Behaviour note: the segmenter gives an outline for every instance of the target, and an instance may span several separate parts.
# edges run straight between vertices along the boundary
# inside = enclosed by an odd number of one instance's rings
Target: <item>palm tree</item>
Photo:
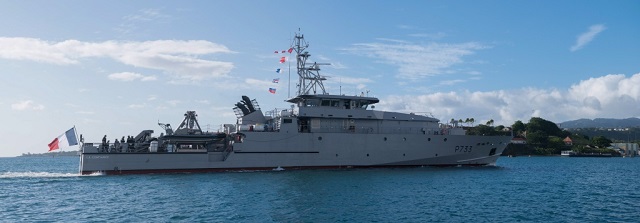
[[[494,120],[493,119],[489,119],[491,120],[487,121],[486,125],[491,126],[493,126],[494,122]]]

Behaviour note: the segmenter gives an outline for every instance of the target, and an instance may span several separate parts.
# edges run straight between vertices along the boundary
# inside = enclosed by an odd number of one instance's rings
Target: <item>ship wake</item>
[[[29,171],[27,172],[6,172],[0,173],[0,179],[21,178],[64,178],[77,177],[84,176],[78,173],[65,173],[43,172],[33,172]],[[86,176],[98,176],[103,174],[95,173],[97,174],[83,175]]]
[[[78,173],[63,173],[41,172],[34,172],[28,171],[30,172],[8,172],[0,173],[0,178],[56,178],[73,177],[77,177],[81,175]]]

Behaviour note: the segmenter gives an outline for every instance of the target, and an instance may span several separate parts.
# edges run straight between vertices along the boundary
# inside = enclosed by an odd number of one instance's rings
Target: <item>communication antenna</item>
[[[320,69],[320,65],[331,65],[328,63],[319,63],[315,62],[312,64],[307,64],[307,60],[311,55],[305,50],[309,45],[304,39],[304,35],[297,33],[295,33],[293,48],[296,52],[297,72],[299,76],[298,87],[297,95],[323,94],[327,94],[322,81],[327,79],[319,74]]]

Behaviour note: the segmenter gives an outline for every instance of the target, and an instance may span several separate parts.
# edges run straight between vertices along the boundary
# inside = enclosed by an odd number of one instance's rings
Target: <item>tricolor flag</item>
[[[277,73],[281,73],[281,69],[279,68],[277,68],[276,71]]]
[[[76,137],[75,127],[72,128],[68,130],[63,134],[54,139],[51,143],[48,144],[49,148],[49,152],[60,148],[70,147],[68,146],[78,145],[78,141]]]
[[[281,57],[280,59],[280,63],[284,63],[286,60],[286,58],[285,57]]]
[[[275,83],[279,83],[279,78],[275,78],[277,79],[273,79],[272,82]]]
[[[294,48],[289,48],[288,51],[288,53],[292,53],[293,49]]]
[[[273,94],[277,93],[276,92],[276,89],[274,88],[269,88],[269,92]]]

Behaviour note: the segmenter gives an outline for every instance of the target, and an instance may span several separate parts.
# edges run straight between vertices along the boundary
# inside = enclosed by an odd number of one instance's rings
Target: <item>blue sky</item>
[[[274,51],[288,49],[293,35],[300,29],[310,44],[311,61],[332,63],[320,72],[330,78],[324,83],[331,94],[357,94],[365,92],[382,100],[375,109],[404,112],[427,112],[442,120],[473,118],[481,124],[493,118],[496,124],[510,125],[517,120],[528,121],[532,115],[559,122],[581,118],[640,118],[640,1],[347,1],[2,1],[0,9],[0,113],[3,122],[0,157],[45,152],[51,140],[73,126],[89,141],[99,141],[105,133],[110,140],[152,129],[159,133],[158,121],[178,126],[186,110],[196,110],[203,128],[215,131],[222,124],[236,122],[232,107],[244,95],[257,99],[262,109],[287,108],[288,74],[276,74],[275,68],[288,69],[287,63],[280,64]],[[280,84],[270,83],[273,78],[280,78]],[[276,94],[268,93],[270,87],[278,89]],[[298,80],[293,72],[292,84]]]

